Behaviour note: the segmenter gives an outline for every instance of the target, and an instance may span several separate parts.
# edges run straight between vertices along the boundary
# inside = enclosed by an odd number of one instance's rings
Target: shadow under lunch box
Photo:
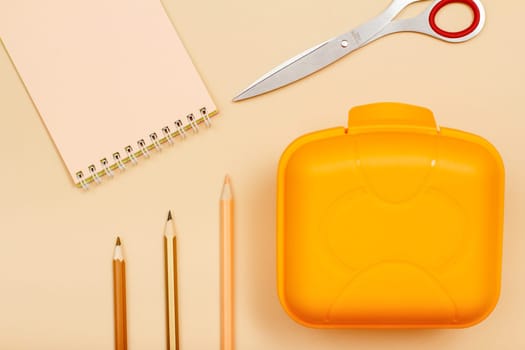
[[[504,166],[496,149],[483,138],[462,131],[436,126],[432,112],[424,108],[399,103],[379,103],[354,108],[349,112],[348,129],[341,127],[311,133],[297,139],[283,152],[278,171],[277,226],[277,265],[279,298],[285,310],[293,319],[306,326],[322,328],[455,328],[472,326],[487,317],[496,305],[500,292],[504,191]]]

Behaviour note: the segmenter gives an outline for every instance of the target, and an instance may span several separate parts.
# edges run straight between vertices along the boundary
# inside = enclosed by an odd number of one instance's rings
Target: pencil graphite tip
[[[222,190],[221,196],[221,200],[228,200],[232,198],[232,194],[230,180],[229,174],[225,176],[224,184]]]
[[[164,231],[165,236],[169,237],[174,236],[175,236],[175,230],[173,218],[171,212],[171,210],[169,210],[167,220],[165,224]]]
[[[113,260],[123,261],[124,260],[123,255],[120,237],[118,236],[117,235],[116,244],[114,250],[113,256]]]

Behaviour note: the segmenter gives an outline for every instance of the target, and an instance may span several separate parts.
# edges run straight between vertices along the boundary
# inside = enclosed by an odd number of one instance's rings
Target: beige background
[[[525,174],[525,123],[523,113],[525,67],[524,41],[520,30],[525,4],[522,0],[484,0],[488,19],[483,33],[468,43],[453,45],[415,34],[401,34],[382,39],[312,76],[282,90],[240,103],[229,102],[234,95],[271,67],[307,48],[365,21],[387,6],[388,0],[262,1],[230,0],[218,1],[163,0],[169,14],[221,112],[212,127],[115,178],[87,192],[75,189],[5,50],[0,49],[0,197],[0,349],[112,349],[113,331],[111,257],[116,234],[122,237],[128,262],[128,305],[130,349],[161,349],[165,347],[162,241],[162,230],[168,209],[173,211],[179,232],[182,349],[217,349],[219,344],[218,263],[218,198],[225,172],[231,175],[237,202],[236,233],[237,349],[480,349],[525,349],[525,250],[523,208],[525,204],[525,189],[522,182]],[[279,306],[275,283],[275,213],[276,167],[280,155],[288,143],[305,132],[344,125],[349,107],[377,101],[401,101],[432,108],[440,125],[462,129],[484,136],[498,148],[505,162],[507,176],[502,294],[494,313],[477,327],[461,330],[311,330],[294,323]],[[463,8],[450,8],[451,16],[465,20]]]

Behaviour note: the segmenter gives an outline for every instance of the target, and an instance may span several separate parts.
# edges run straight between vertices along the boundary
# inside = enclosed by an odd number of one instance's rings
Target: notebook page
[[[112,153],[117,152],[125,155],[124,147],[130,145],[138,151],[137,141],[143,139],[149,144],[149,136],[153,131],[162,136],[161,128],[168,126],[173,132],[176,119],[186,120],[186,114],[193,113],[198,117],[200,108],[206,107],[209,112],[217,110],[159,0],[0,0],[0,36],[73,179],[77,171],[87,172],[86,167],[93,163],[101,171],[100,160],[105,157],[113,163]]]

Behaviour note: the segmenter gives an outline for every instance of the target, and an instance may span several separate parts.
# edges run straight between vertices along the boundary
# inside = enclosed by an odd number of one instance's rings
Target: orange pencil
[[[234,346],[233,315],[233,288],[234,284],[233,267],[233,219],[234,215],[233,208],[233,199],[229,176],[226,176],[223,187],[220,202],[220,215],[221,221],[220,225],[221,263],[221,350],[233,350]]]
[[[125,262],[123,255],[120,238],[117,237],[116,243],[114,251],[113,264],[114,299],[114,313],[115,335],[115,350],[127,350],[127,331],[126,308],[126,285]]]

